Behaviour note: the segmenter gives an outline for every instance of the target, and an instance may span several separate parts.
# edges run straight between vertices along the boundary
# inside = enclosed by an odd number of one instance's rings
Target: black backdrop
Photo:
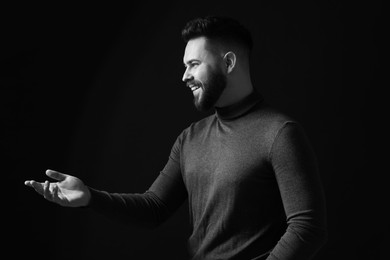
[[[253,83],[270,103],[293,116],[303,124],[318,156],[328,203],[329,240],[315,259],[379,259],[384,255],[385,233],[389,231],[381,173],[367,167],[367,126],[372,126],[367,109],[366,89],[376,86],[382,73],[380,44],[381,6],[380,1],[363,4],[334,1],[314,1],[287,3],[279,1],[206,1],[158,3],[143,1],[125,6],[67,6],[55,5],[29,6],[15,5],[2,7],[2,63],[1,92],[3,133],[1,146],[5,152],[3,172],[8,188],[3,196],[4,234],[7,250],[15,258],[33,255],[55,259],[154,259],[186,259],[186,239],[189,233],[186,204],[166,223],[155,231],[113,222],[87,209],[63,208],[44,200],[22,183],[27,179],[45,180],[44,171],[49,168],[78,176],[95,188],[118,192],[142,192],[146,190],[166,163],[172,145],[179,133],[192,122],[205,116],[194,109],[190,92],[181,81],[183,71],[182,58],[185,46],[180,37],[180,30],[189,19],[208,14],[230,15],[238,19],[251,30],[255,43],[252,64]]]

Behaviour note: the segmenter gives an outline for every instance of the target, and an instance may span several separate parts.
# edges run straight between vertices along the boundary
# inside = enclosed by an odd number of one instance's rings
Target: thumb
[[[63,181],[66,177],[68,175],[52,170],[48,170],[50,169],[46,170],[46,175],[49,177],[59,181]]]

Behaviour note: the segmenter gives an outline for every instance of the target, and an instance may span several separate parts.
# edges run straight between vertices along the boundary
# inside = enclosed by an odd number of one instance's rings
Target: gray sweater
[[[216,109],[216,113],[192,124],[181,133],[174,144],[167,164],[150,188],[143,194],[127,194],[111,193],[90,188],[92,196],[90,207],[106,214],[128,221],[156,225],[160,224],[188,198],[192,233],[188,241],[191,259],[297,259],[302,260],[312,258],[326,240],[326,221],[325,200],[319,176],[315,157],[302,128],[291,118],[267,106],[257,91],[253,93],[237,104]]]

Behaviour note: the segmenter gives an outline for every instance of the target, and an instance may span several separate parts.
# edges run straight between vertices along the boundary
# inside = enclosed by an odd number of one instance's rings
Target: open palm
[[[25,185],[29,186],[33,188],[41,195],[46,199],[50,201],[58,204],[62,206],[75,207],[85,206],[89,203],[90,195],[89,190],[80,179],[76,177],[51,170],[47,170],[46,175],[58,181],[56,182],[51,182],[47,181],[43,182],[37,182],[33,180],[25,181]]]

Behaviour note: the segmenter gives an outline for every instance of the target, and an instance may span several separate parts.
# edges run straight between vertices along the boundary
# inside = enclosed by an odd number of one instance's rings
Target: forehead
[[[213,54],[211,50],[211,43],[204,37],[200,37],[192,39],[187,43],[185,50],[183,60],[184,64],[191,60],[195,59],[200,60],[205,60],[213,56]]]

